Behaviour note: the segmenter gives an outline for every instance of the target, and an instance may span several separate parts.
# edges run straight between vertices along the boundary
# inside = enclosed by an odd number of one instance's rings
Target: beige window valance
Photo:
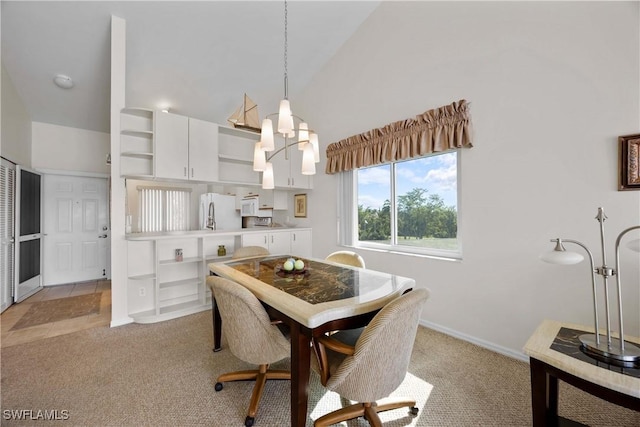
[[[363,167],[422,156],[432,153],[467,147],[472,147],[472,136],[471,121],[468,102],[464,99],[449,105],[427,111],[413,118],[399,121],[389,124],[381,128],[374,129],[361,134],[352,136],[329,145],[326,151],[327,158],[326,173],[331,174]]]

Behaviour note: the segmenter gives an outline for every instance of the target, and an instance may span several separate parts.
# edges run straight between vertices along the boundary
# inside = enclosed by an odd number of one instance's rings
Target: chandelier
[[[285,159],[289,160],[289,150],[296,145],[303,152],[302,157],[301,174],[306,175],[315,175],[315,163],[319,162],[319,144],[317,135],[308,125],[305,120],[293,114],[288,99],[288,74],[287,51],[288,47],[287,28],[287,0],[284,4],[284,97],[280,102],[278,113],[273,113],[266,116],[261,125],[261,134],[260,141],[255,144],[253,170],[263,172],[262,179],[262,189],[274,189],[274,178],[273,165],[270,160],[284,150]],[[285,139],[283,146],[276,150],[275,136]],[[272,118],[277,116],[277,128],[274,129]]]

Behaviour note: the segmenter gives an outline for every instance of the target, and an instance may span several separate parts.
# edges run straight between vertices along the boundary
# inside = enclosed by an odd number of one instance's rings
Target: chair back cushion
[[[267,256],[271,254],[266,248],[259,246],[246,246],[244,247],[240,247],[234,250],[232,255],[232,259],[261,256]]]
[[[290,344],[277,327],[271,323],[268,315],[258,299],[247,289],[241,285],[224,278],[213,276],[209,279],[213,284],[214,294],[222,320],[222,330],[231,351],[235,356],[246,362],[258,365],[273,363],[290,356]]]
[[[358,254],[354,252],[350,251],[336,251],[327,256],[325,260],[345,265],[353,266],[363,268],[365,268],[365,262],[363,258]]]
[[[327,382],[327,388],[350,400],[361,402],[372,402],[389,396],[404,380],[409,364],[422,307],[429,296],[429,291],[425,289],[414,289],[389,303],[379,312],[365,328],[355,344],[354,355],[346,357]]]

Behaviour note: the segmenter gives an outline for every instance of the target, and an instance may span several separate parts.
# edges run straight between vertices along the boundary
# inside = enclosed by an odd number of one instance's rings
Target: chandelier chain
[[[287,32],[288,26],[288,12],[287,1],[285,0],[284,5],[284,65],[284,98],[288,100],[288,36]]]

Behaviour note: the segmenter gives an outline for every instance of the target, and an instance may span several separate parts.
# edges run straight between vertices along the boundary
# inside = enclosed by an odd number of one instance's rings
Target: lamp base
[[[611,345],[608,347],[606,336],[600,336],[600,344],[597,344],[595,334],[585,334],[578,337],[587,353],[606,362],[628,364],[640,363],[640,347],[627,341],[624,342],[624,351],[620,351],[620,340],[617,338],[611,338]]]

